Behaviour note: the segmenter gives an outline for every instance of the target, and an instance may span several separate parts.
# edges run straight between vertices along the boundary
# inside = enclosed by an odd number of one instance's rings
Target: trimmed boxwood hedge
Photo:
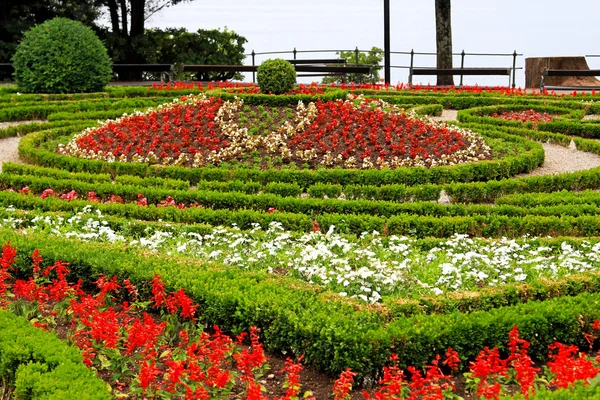
[[[305,354],[306,363],[326,372],[336,374],[349,367],[367,377],[378,377],[392,350],[398,354],[402,365],[422,365],[451,345],[465,359],[473,359],[484,346],[506,348],[508,333],[514,325],[518,325],[522,337],[531,342],[530,353],[535,359],[544,360],[547,356],[547,345],[556,341],[585,346],[583,333],[590,331],[593,321],[600,317],[600,294],[583,293],[572,297],[567,296],[466,314],[420,315],[390,321],[375,307],[364,307],[353,301],[287,277],[236,269],[213,263],[200,263],[187,259],[170,256],[152,256],[120,246],[85,243],[59,238],[49,238],[36,234],[25,237],[8,230],[0,230],[0,243],[10,241],[18,250],[18,269],[26,272],[31,268],[29,255],[37,247],[47,263],[60,259],[71,263],[72,278],[91,282],[100,274],[129,279],[147,294],[153,274],[161,275],[169,289],[183,288],[199,305],[198,313],[201,321],[217,325],[229,332],[237,333],[253,325],[259,326],[266,347],[272,351],[285,351],[289,354]]]
[[[18,399],[82,399],[96,400],[111,399],[106,383],[99,378],[83,364],[83,359],[77,348],[69,346],[54,335],[32,326],[26,319],[20,318],[8,311],[0,310],[0,376],[5,384],[14,389],[14,397]]]

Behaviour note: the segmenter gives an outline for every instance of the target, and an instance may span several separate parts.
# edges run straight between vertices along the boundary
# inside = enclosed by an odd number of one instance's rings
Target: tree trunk
[[[126,62],[133,64],[141,64],[145,63],[144,57],[140,53],[138,49],[139,44],[136,40],[144,36],[145,6],[145,0],[129,0],[130,8],[130,30],[127,38],[126,53]],[[131,72],[124,74],[123,79],[130,81],[137,81],[142,80],[142,72]]]
[[[452,58],[452,43],[451,20],[451,0],[435,0],[436,30],[437,68],[452,68],[453,63]],[[453,76],[437,76],[437,85],[441,86],[454,85],[454,80]]]
[[[144,34],[145,10],[145,0],[130,0],[131,10],[131,27],[130,36],[133,38],[140,36]]]
[[[128,23],[127,8],[126,0],[120,0],[121,16],[121,25],[122,23],[121,32],[121,36],[126,39],[129,35]]]
[[[119,35],[121,31],[120,30],[119,18],[118,13],[118,6],[116,2],[116,0],[108,0],[107,5],[109,9],[110,20],[111,20],[112,31],[115,35]]]

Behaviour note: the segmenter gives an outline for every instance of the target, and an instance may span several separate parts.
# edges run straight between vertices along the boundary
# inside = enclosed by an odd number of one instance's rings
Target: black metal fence
[[[295,59],[302,54],[332,54],[346,52],[354,53],[353,59],[350,59],[346,62],[351,63],[359,64],[359,57],[361,53],[368,53],[372,50],[362,50],[357,47],[354,49],[332,50],[298,50],[295,48],[292,50],[284,51],[255,52],[253,49],[251,53],[246,54],[246,58],[250,58],[251,65],[256,66],[257,62],[267,58],[266,56],[291,56]],[[515,51],[512,53],[486,53],[466,52],[463,50],[459,53],[453,53],[453,56],[460,57],[460,67],[464,68],[466,65],[467,58],[494,57],[502,58],[506,60],[505,65],[493,65],[497,67],[505,66],[512,69],[512,80],[511,84],[513,88],[516,86],[516,71],[524,68],[521,66],[517,66],[517,61],[524,55]],[[407,71],[414,67],[421,66],[416,64],[415,56],[421,56],[432,57],[432,63],[435,63],[436,52],[417,52],[411,50],[409,51],[393,51],[389,53],[394,56],[402,56],[406,61],[407,65],[391,65],[391,69],[406,69]],[[462,86],[464,81],[462,76],[460,76],[460,85]],[[252,81],[255,82],[255,72],[252,75]]]

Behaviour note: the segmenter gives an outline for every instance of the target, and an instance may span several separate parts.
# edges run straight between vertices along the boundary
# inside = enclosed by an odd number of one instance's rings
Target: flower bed
[[[450,239],[429,243],[431,248],[423,250],[419,241],[409,237],[385,236],[377,232],[362,234],[358,239],[338,234],[333,226],[326,232],[319,231],[303,234],[285,231],[279,222],[272,222],[267,230],[262,230],[257,223],[252,231],[242,231],[238,228],[206,227],[198,232],[178,226],[146,227],[148,231],[130,237],[131,225],[118,227],[98,211],[89,206],[82,211],[60,217],[35,213],[26,217],[8,211],[0,227],[16,229],[29,233],[50,231],[52,235],[90,241],[127,244],[131,247],[145,249],[163,253],[184,255],[200,261],[234,265],[241,270],[264,271],[274,274],[291,276],[336,293],[369,303],[382,303],[393,304],[400,299],[430,302],[433,312],[444,312],[443,303],[450,296],[468,293],[500,292],[502,288],[524,284],[541,291],[540,280],[557,283],[573,275],[576,286],[578,277],[587,276],[591,280],[600,273],[600,243],[585,240],[575,243],[559,240],[541,242],[532,238],[489,240],[458,235]],[[166,201],[158,207],[168,206]]]
[[[519,121],[524,122],[531,122],[537,125],[537,123],[542,122],[549,122],[559,115],[554,115],[544,112],[540,113],[532,109],[521,111],[522,112],[512,111],[513,112],[506,111],[499,114],[497,113],[492,114],[492,118],[497,118],[505,120]]]
[[[14,312],[30,320],[34,326],[48,331],[61,326],[62,335],[82,350],[84,364],[98,372],[108,383],[114,396],[202,399],[231,397],[252,400],[268,400],[261,378],[269,366],[256,327],[251,328],[249,346],[241,347],[248,335],[244,331],[234,341],[215,326],[212,336],[196,324],[196,305],[182,289],[169,293],[158,274],[154,276],[150,284],[151,299],[141,299],[138,288],[128,280],[122,281],[100,275],[96,281],[97,292],[93,295],[83,291],[81,281],[76,284],[69,283],[69,263],[58,261],[44,267],[42,255],[36,249],[32,255],[32,275],[26,279],[14,279],[16,250],[8,243],[3,246],[0,262],[0,307]],[[522,338],[515,325],[508,335],[508,356],[502,357],[498,348],[484,348],[469,365],[469,372],[465,374],[467,387],[483,399],[497,399],[506,390],[510,375],[527,398],[539,389],[536,381],[542,379],[529,354],[530,342]],[[377,388],[363,391],[364,399],[419,398],[440,399],[455,398],[454,373],[458,371],[462,361],[456,351],[448,347],[444,358],[438,355],[424,368],[409,366],[404,372],[398,365],[398,356],[392,353],[389,366],[385,366]],[[587,357],[575,346],[567,346],[555,341],[550,347],[551,354],[545,381],[552,387],[567,388],[577,382],[595,378],[600,373],[599,358]],[[296,361],[288,356],[285,368],[278,373],[285,373],[284,395],[274,400],[296,400],[301,393],[301,354]],[[348,367],[333,385],[332,392],[336,400],[348,400],[356,374]],[[585,337],[591,350],[600,329],[600,321],[596,320]],[[316,399],[310,390],[304,390],[303,398]],[[148,305],[155,311],[151,315]]]
[[[65,146],[59,146],[58,153],[108,161],[141,162],[198,167],[208,164],[217,165],[224,162],[243,161],[265,168],[292,164],[314,168],[318,166],[354,168],[396,168],[404,166],[423,166],[452,165],[492,158],[490,149],[479,136],[472,132],[416,118],[382,101],[352,97],[346,101],[319,101],[307,104],[300,102],[295,109],[281,107],[245,106],[242,100],[225,101],[220,98],[190,95],[155,109],[110,121],[97,128],[91,128],[76,136]]]

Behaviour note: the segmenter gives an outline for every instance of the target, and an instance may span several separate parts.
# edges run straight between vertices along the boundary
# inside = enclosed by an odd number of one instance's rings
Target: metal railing
[[[510,67],[512,70],[512,88],[516,87],[516,69],[522,69],[522,67],[517,67],[517,58],[524,55],[515,51],[512,53],[468,53],[463,50],[459,53],[453,53],[452,56],[461,56],[461,63],[460,68],[465,68],[465,60],[466,56],[500,57],[512,57],[512,66]],[[391,54],[399,54],[410,55],[410,66],[407,68],[411,69],[414,67],[414,59],[415,55],[437,56],[437,53],[431,52],[415,52],[413,49],[409,52],[391,52]],[[459,85],[463,87],[463,80],[464,76],[460,74],[460,81]],[[402,66],[392,66],[392,68],[406,68]]]
[[[336,53],[349,52],[354,54],[354,60],[348,60],[348,62],[354,61],[355,64],[359,64],[359,57],[361,53],[369,53],[373,50],[362,50],[355,46],[355,49],[335,50],[298,50],[295,48],[292,50],[261,52],[255,52],[255,50],[245,55],[251,58],[252,65],[256,67],[257,57],[271,55],[292,55],[294,60],[297,59],[298,54],[313,53]],[[518,67],[517,62],[518,58],[524,55],[515,51],[512,53],[486,53],[466,52],[463,50],[459,53],[453,53],[453,56],[460,56],[460,62],[461,68],[465,68],[465,61],[467,57],[502,57],[511,58],[511,63],[510,67],[512,70],[512,87],[516,88],[516,70],[523,69],[523,67]],[[415,65],[415,56],[437,56],[436,52],[415,52],[413,48],[411,51],[393,51],[389,53],[393,55],[410,56],[409,65],[391,65],[391,68],[398,69],[412,69]],[[460,86],[462,86],[465,78],[460,74]],[[252,81],[255,82],[255,73],[252,73]],[[385,67],[380,65],[379,68]]]

